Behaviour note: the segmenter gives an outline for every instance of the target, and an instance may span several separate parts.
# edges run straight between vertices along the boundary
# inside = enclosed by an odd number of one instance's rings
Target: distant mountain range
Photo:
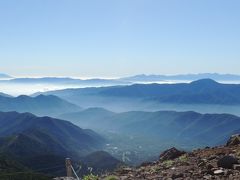
[[[207,73],[201,73],[199,74],[190,74],[168,75],[148,75],[142,74],[128,77],[120,78],[115,78],[109,79],[99,78],[81,79],[66,77],[52,77],[30,78],[32,77],[26,78],[14,78],[8,75],[4,74],[0,74],[0,80],[1,78],[0,83],[8,83],[29,84],[49,84],[68,85],[72,85],[93,86],[99,86],[124,85],[128,85],[139,82],[145,83],[152,82],[178,81],[194,81],[200,79],[212,79],[216,81],[240,81],[240,75],[229,74]],[[12,78],[10,79],[5,79],[7,78]]]
[[[216,81],[239,81],[240,79],[240,75],[228,74],[209,73],[202,73],[198,74],[188,74],[170,75],[147,75],[143,74],[129,77],[119,79],[121,80],[133,82],[146,82],[169,81],[175,80],[188,81],[194,81],[200,79],[212,79]]]
[[[96,108],[92,108],[75,113],[66,114],[59,116],[63,119],[68,120],[77,125],[87,128],[104,131],[116,132],[124,134],[141,136],[151,138],[159,139],[159,141],[165,139],[165,142],[177,142],[181,143],[185,142],[189,145],[213,145],[222,142],[232,134],[240,132],[240,118],[229,114],[202,114],[190,111],[188,112],[163,111],[153,112],[146,112],[136,111],[120,113],[114,113],[107,110]]]
[[[200,79],[212,79],[218,81],[239,81],[240,79],[240,75],[232,74],[207,73],[191,74],[184,74],[170,75],[166,75],[150,74],[152,75],[141,74],[133,76],[126,77],[120,78],[114,78],[110,79],[98,78],[80,79],[67,77],[54,77],[28,78],[13,78],[12,76],[6,74],[0,73],[0,78],[12,78],[14,79],[8,80],[9,82],[22,83],[59,83],[66,84],[87,83],[85,84],[92,83],[100,83],[113,84],[111,83],[118,84],[124,84],[127,82],[151,82],[158,81],[179,80],[187,80],[192,81]]]
[[[102,79],[98,78],[94,79],[77,79],[71,78],[65,77],[67,78],[55,77],[45,77],[41,78],[17,78],[6,80],[0,80],[0,83],[8,83],[27,84],[47,84],[66,85],[76,85],[89,86],[93,86],[112,85],[119,85],[123,84],[124,85],[129,84],[129,82],[123,81],[119,79]]]
[[[55,95],[72,102],[93,102],[92,106],[99,98],[101,102],[111,102],[111,101],[116,103],[121,100],[126,102],[132,100],[140,100],[143,104],[148,101],[162,103],[187,104],[206,104],[229,105],[240,105],[240,84],[222,84],[210,79],[201,79],[203,80],[194,81],[191,83],[165,84],[136,84],[128,86],[117,86],[97,88],[90,88],[70,89],[54,91],[45,92],[44,94],[50,94]],[[94,105],[99,107],[99,104]]]
[[[176,84],[149,84],[145,85],[139,84],[128,86],[115,88],[111,88],[100,92],[101,95],[108,96],[114,96],[132,98],[140,98],[148,100],[152,100],[161,102],[166,103],[172,103],[195,104],[214,104],[229,105],[240,104],[240,85],[230,84],[220,84],[213,80],[209,79],[203,79],[187,84],[182,83]]]
[[[42,115],[40,116],[49,115],[54,116],[58,115],[63,112],[70,112],[79,111],[81,108],[71,103],[67,102],[67,101],[52,95],[49,96],[41,95],[35,97],[31,97],[23,95],[16,97],[10,97],[6,95],[0,95],[0,111],[12,111],[25,112],[29,112],[33,113],[37,115]]]
[[[230,84],[231,83],[235,84],[240,83],[240,75],[227,74],[207,73],[202,74],[170,75],[147,75],[143,74],[130,77],[106,79],[102,78],[82,79],[66,77],[49,77],[33,78],[29,77],[23,78],[0,78],[0,87],[0,92],[4,92],[11,95],[15,96],[24,94],[27,95],[32,94],[38,92],[43,92],[62,89],[73,88],[96,87],[116,86],[121,85],[130,85],[138,83],[143,84],[157,83],[161,84],[166,83],[170,84],[177,83],[184,83],[194,81],[201,79],[212,79],[218,82],[222,83],[226,83]]]

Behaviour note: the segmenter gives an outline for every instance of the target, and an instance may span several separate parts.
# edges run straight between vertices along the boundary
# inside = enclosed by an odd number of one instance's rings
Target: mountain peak
[[[220,84],[212,79],[208,78],[205,79],[201,79],[196,81],[194,81],[189,84],[198,85],[215,85]]]

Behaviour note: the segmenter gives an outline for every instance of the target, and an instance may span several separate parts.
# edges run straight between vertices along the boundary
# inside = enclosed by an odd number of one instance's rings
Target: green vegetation
[[[49,180],[53,178],[39,173],[37,173],[33,172],[18,162],[12,159],[9,155],[5,154],[0,154],[0,180]]]
[[[107,177],[103,179],[105,180],[116,180],[120,179],[116,176],[112,175],[111,176],[107,176]]]
[[[161,168],[157,166],[158,167],[154,167],[151,171],[152,173],[156,173],[161,171]]]
[[[185,155],[183,155],[178,158],[179,160],[179,161],[183,162],[187,162],[187,156]]]
[[[86,176],[85,177],[84,175],[83,180],[99,180],[98,176],[96,176],[92,174]]]
[[[162,164],[168,168],[172,166],[174,161],[170,160],[166,160],[168,161],[164,161]]]

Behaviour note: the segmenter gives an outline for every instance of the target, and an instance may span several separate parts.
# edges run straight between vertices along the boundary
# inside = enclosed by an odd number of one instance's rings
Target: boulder
[[[181,151],[179,150],[174,147],[172,148],[167,150],[160,154],[160,161],[172,160],[177,158],[186,153],[187,152]]]
[[[217,161],[218,168],[219,167],[220,167],[228,169],[232,169],[234,164],[238,164],[238,159],[232,156],[225,156],[223,157]]]
[[[238,134],[234,135],[232,135],[228,141],[227,144],[227,146],[232,146],[239,145],[240,143],[240,135]]]

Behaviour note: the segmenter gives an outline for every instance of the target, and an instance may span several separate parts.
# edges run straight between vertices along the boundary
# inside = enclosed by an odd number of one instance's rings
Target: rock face
[[[220,167],[228,169],[232,169],[234,164],[238,164],[238,159],[232,156],[226,156],[222,157],[221,159],[219,159],[217,163],[218,167]]]
[[[160,161],[172,160],[177,158],[186,153],[187,152],[181,151],[179,150],[174,147],[165,151],[161,154],[160,155]]]
[[[227,146],[232,146],[239,145],[240,143],[240,135],[238,134],[234,135],[232,135],[228,141],[227,144]]]

